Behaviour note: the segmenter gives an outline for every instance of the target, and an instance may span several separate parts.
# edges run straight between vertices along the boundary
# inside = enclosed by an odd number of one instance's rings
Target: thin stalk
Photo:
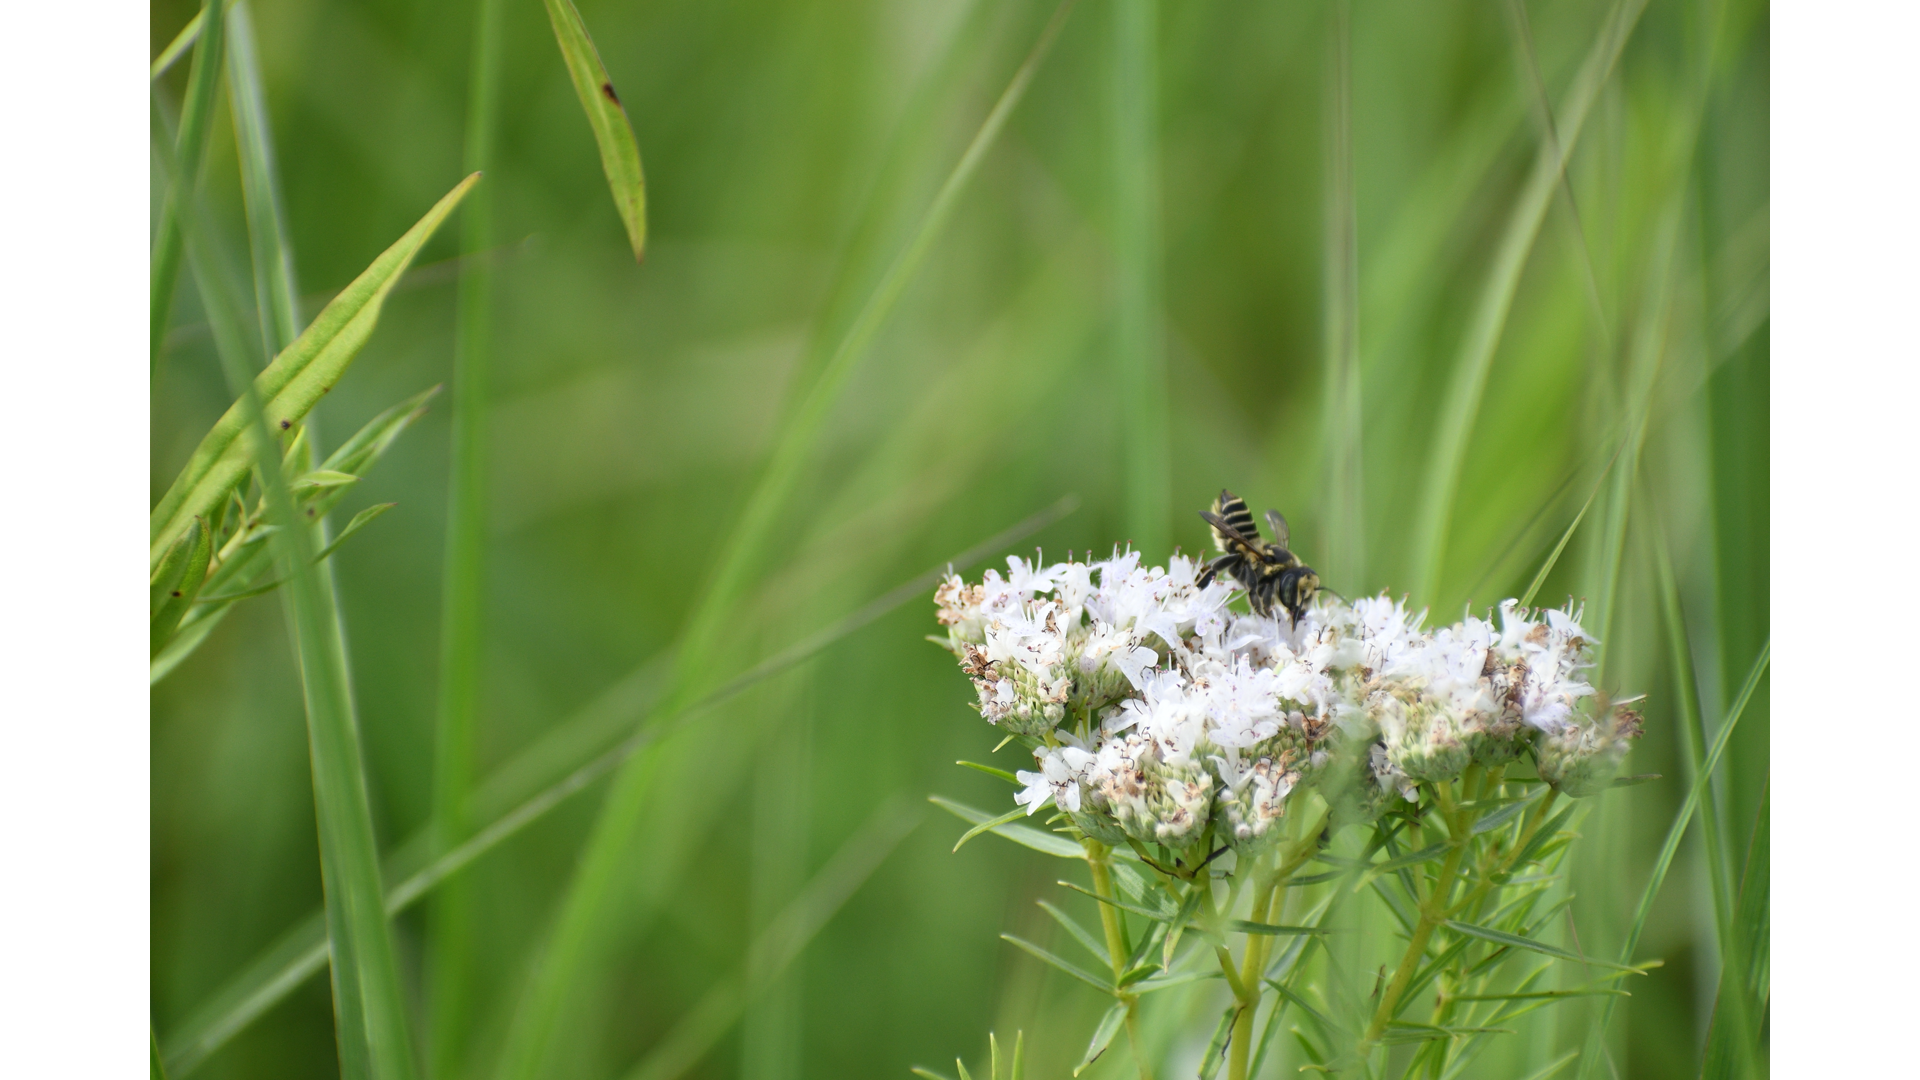
[[[1364,1063],[1395,1013],[1400,999],[1425,953],[1433,932],[1447,916],[1450,909],[1449,898],[1462,860],[1471,841],[1471,826],[1476,814],[1455,808],[1448,785],[1444,782],[1435,786],[1447,821],[1451,847],[1435,880],[1420,900],[1420,915],[1406,950],[1391,979],[1381,995],[1380,1002],[1357,1048],[1358,1058]],[[1463,794],[1471,795],[1472,771],[1476,766],[1469,766],[1469,776],[1463,778]]]
[[[240,170],[254,274],[255,302],[263,340],[269,354],[277,355],[295,340],[302,328],[297,285],[264,90],[249,9],[245,4],[234,4],[227,15],[230,106],[240,158]],[[309,440],[314,436],[311,420],[307,422]]]
[[[452,421],[447,531],[442,596],[439,680],[433,783],[433,825],[438,850],[450,850],[470,833],[480,663],[483,638],[486,498],[485,483],[486,437],[494,273],[491,260],[475,257],[493,246],[491,184],[482,183],[471,193],[462,213],[462,251],[452,383]],[[457,1074],[470,1022],[473,950],[472,898],[464,880],[453,880],[438,892],[429,925],[428,952],[431,1011],[429,1058],[434,1076]],[[503,0],[477,0],[463,169],[470,175],[490,168],[498,108]]]
[[[1363,406],[1358,330],[1357,210],[1352,155],[1350,0],[1337,0],[1331,10],[1331,39],[1328,52],[1326,211],[1323,264],[1325,400],[1323,406],[1327,453],[1327,547],[1318,559],[1350,595],[1361,595],[1365,583],[1366,545],[1362,428]]]
[[[282,527],[271,540],[285,567],[307,711],[323,884],[335,961],[335,998],[342,1074],[350,1080],[409,1080],[415,1073],[399,979],[384,903],[384,891],[368,801],[341,624],[330,583],[314,564],[314,537],[308,528]],[[255,462],[272,518],[284,524],[301,520],[280,464],[281,450],[266,421],[254,382],[253,352],[217,248],[207,237],[191,189],[175,183],[172,189],[184,194],[175,207],[184,253],[191,266],[206,309],[225,377],[240,397],[254,448]],[[163,143],[159,156],[170,175],[177,175],[176,161]],[[212,20],[202,42],[213,36],[221,20]]]
[[[782,427],[774,449],[738,523],[730,531],[717,568],[682,636],[666,708],[679,709],[696,694],[775,524],[796,487],[802,467],[810,459],[829,414],[904,289],[920,267],[974,173],[1023,96],[1072,9],[1074,0],[1063,0],[929,206],[912,238],[895,258],[799,406]],[[499,1073],[505,1080],[529,1080],[541,1070],[564,1007],[565,997],[585,963],[614,885],[626,871],[630,852],[643,824],[644,804],[659,757],[650,754],[635,757],[624,765],[591,831],[586,851],[562,899],[556,923],[507,1038]]]
[[[1113,112],[1113,165],[1116,361],[1119,382],[1124,525],[1127,537],[1143,552],[1160,553],[1169,547],[1170,465],[1163,301],[1158,128],[1158,5],[1156,0],[1117,0],[1114,10]]]
[[[150,303],[150,372],[157,369],[183,256],[180,205],[194,197],[208,138],[220,77],[225,39],[225,0],[205,0],[201,15],[202,30],[194,46],[193,59],[176,142],[172,152],[173,161],[168,171],[168,191],[162,202],[151,257]]]
[[[1130,951],[1122,916],[1118,908],[1110,903],[1098,903],[1111,970],[1116,985],[1123,974]],[[1107,900],[1116,899],[1107,847],[1098,840],[1083,839],[1086,858],[1096,895]],[[1137,996],[1121,993],[1118,998],[1126,1005],[1126,1023],[1131,1051],[1137,1064],[1141,1080],[1151,1080],[1150,1065],[1136,1036]]]
[[[1576,147],[1590,107],[1604,85],[1646,5],[1646,0],[1619,0],[1602,27],[1568,93],[1561,138],[1542,142],[1529,178],[1516,199],[1492,267],[1481,292],[1444,401],[1428,459],[1425,498],[1415,532],[1417,560],[1413,595],[1427,601],[1434,600],[1444,562],[1447,532],[1467,450],[1488,377],[1523,270],[1566,163]]]

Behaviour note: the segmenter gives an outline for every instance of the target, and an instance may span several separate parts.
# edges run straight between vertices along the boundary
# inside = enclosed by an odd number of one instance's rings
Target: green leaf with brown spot
[[[544,0],[566,67],[596,140],[615,205],[624,224],[637,261],[643,257],[646,235],[645,181],[635,135],[609,75],[572,0]]]

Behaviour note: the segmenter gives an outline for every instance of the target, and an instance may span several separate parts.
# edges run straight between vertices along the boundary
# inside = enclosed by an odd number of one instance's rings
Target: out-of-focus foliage
[[[853,317],[1052,11],[1051,2],[579,3],[647,162],[648,252],[638,267],[540,4],[507,4],[493,200],[497,294],[480,774],[485,777],[676,640],[769,449],[775,429]],[[1574,852],[1573,934],[1590,956],[1614,956],[1686,781],[1683,720],[1653,544],[1669,545],[1708,738],[1767,636],[1767,42],[1764,4],[1649,4],[1592,107],[1514,291],[1470,436],[1429,606],[1446,619],[1519,593],[1597,484],[1598,496],[1539,598],[1584,597],[1605,651],[1596,685],[1649,689],[1648,728],[1627,768],[1666,779],[1596,797]],[[1329,445],[1355,433],[1325,421],[1332,4],[1163,4],[1157,20],[1172,536],[1190,552],[1206,543],[1198,511],[1223,485],[1288,514],[1298,550],[1344,595],[1417,588],[1419,523],[1440,410],[1543,132],[1524,54],[1507,4],[1381,0],[1351,6],[1352,170],[1357,242],[1361,549],[1330,549]],[[835,410],[710,680],[724,679],[1071,491],[1082,508],[1035,537],[1052,555],[1125,541],[1121,397],[1113,369],[1111,4],[1083,0]],[[947,655],[925,642],[933,605],[917,601],[674,734],[619,899],[621,917],[567,1003],[550,1076],[621,1076],[744,963],[750,943],[890,797],[946,793],[978,807],[1009,807],[1002,782],[950,763],[982,757],[984,733]],[[1032,903],[1058,873],[1046,856],[985,837],[950,854],[963,824],[930,814],[694,1068],[692,1076],[904,1076],[909,1065],[985,1059],[982,1030],[1024,1028],[1027,1075],[1060,1076],[1080,1060],[1104,999],[997,938],[1003,930],[1048,947],[1058,926]],[[159,1038],[322,899],[299,682],[277,600],[245,600],[154,693],[153,1012]],[[473,4],[249,0],[306,317],[459,179]],[[435,409],[359,484],[356,499],[399,506],[335,555],[377,829],[388,847],[422,828],[430,811],[449,421]],[[468,870],[478,926],[466,1075],[487,1076],[605,789],[594,787]],[[1620,1076],[1695,1076],[1721,980],[1705,856],[1696,835],[1684,845],[1638,950],[1667,960],[1616,1011],[1611,1052]],[[384,408],[448,377],[455,322],[451,233],[428,245],[353,369],[316,412],[335,441]],[[184,282],[154,382],[151,474],[156,499],[230,401],[190,282]],[[328,989],[316,977],[205,1063],[202,1076],[329,1076],[336,1070]],[[1764,683],[1729,748],[1714,795],[1738,884],[1768,776]],[[1552,0],[1525,8],[1534,64],[1556,110],[1612,8],[1595,0]],[[1520,1077],[1577,1046],[1598,1005],[1573,1004],[1533,1015],[1476,1073]],[[243,235],[233,132],[222,100],[201,182],[231,235]],[[1205,1046],[1217,1006],[1150,1018],[1183,1073]],[[166,1],[151,8],[156,54],[197,9]],[[405,978],[419,986],[419,913],[396,925]],[[177,104],[187,75],[180,64],[160,84]]]

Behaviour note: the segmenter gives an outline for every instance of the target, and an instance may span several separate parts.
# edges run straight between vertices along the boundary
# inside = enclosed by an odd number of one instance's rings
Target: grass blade
[[[1359,345],[1359,287],[1356,189],[1353,168],[1351,97],[1352,87],[1351,4],[1340,0],[1330,8],[1330,35],[1326,81],[1326,209],[1323,236],[1323,357],[1325,397],[1322,409],[1327,473],[1325,550],[1316,557],[1349,594],[1362,595],[1366,574],[1362,384]]]
[[[1046,900],[1039,900],[1037,904],[1059,923],[1072,937],[1101,961],[1110,962],[1105,944],[1066,913]]]
[[[896,256],[796,409],[783,423],[768,462],[718,558],[717,566],[680,638],[668,709],[676,708],[696,694],[772,529],[821,433],[830,410],[868,350],[880,326],[923,261],[966,186],[1026,90],[1071,9],[1073,0],[1064,0],[924,214],[911,240]],[[541,1071],[562,1012],[564,995],[590,951],[590,942],[639,829],[650,778],[648,760],[637,759],[625,765],[591,830],[587,849],[561,899],[559,916],[505,1042],[499,1075],[505,1080],[529,1080]]]
[[[1225,1009],[1201,1056],[1196,1074],[1199,1080],[1213,1080],[1225,1058],[1231,1038],[1234,1024],[1240,1014],[1241,1006],[1236,1002]]]
[[[755,998],[779,976],[920,821],[921,814],[897,796],[882,804],[838,850],[751,944],[741,970],[708,992],[626,1076],[627,1080],[676,1080],[697,1064]]]
[[[1641,896],[1620,953],[1622,965],[1629,962],[1681,841],[1735,728],[1770,662],[1770,638],[1755,659],[1741,690],[1729,707],[1726,719],[1717,730],[1713,744],[1692,781],[1651,870],[1648,883]],[[1603,1007],[1599,1022],[1590,1029],[1578,1075],[1584,1078],[1591,1072],[1602,1052],[1606,1030],[1613,1013],[1615,999],[1610,998]]]
[[[1715,1005],[1710,1023],[1702,1077],[1706,1080],[1723,1080],[1734,1075],[1736,1062],[1748,1076],[1764,1076],[1768,1072],[1759,1059],[1763,1041],[1748,1034],[1746,1045],[1735,1045],[1743,1034],[1724,1020],[1731,1011],[1742,1006],[1729,1000],[1735,994],[1744,998],[1744,1013],[1752,1026],[1763,1019],[1768,1001],[1767,970],[1770,925],[1769,868],[1769,815],[1770,785],[1764,787],[1743,875],[1733,932],[1743,954],[1745,971],[1731,964],[1723,966]]]
[[[1567,94],[1563,140],[1543,144],[1528,179],[1517,199],[1476,307],[1439,414],[1438,426],[1429,456],[1424,500],[1416,528],[1417,561],[1412,595],[1429,602],[1434,598],[1444,560],[1446,537],[1467,448],[1495,352],[1499,344],[1521,275],[1566,160],[1575,148],[1592,103],[1609,76],[1645,5],[1645,0],[1617,0]]]
[[[454,849],[435,857],[430,829],[408,839],[389,862],[388,877],[399,881],[386,895],[387,912],[397,915],[450,877],[610,772],[645,746],[751,686],[800,663],[913,598],[923,597],[950,567],[963,569],[1064,517],[1078,505],[1069,497],[925,572],[735,678],[677,714],[661,717],[657,725],[634,732],[632,723],[647,718],[652,699],[646,678],[658,665],[643,665],[578,714],[557,726],[556,733],[499,768],[476,792],[475,802],[487,824]],[[183,1077],[327,963],[330,945],[322,912],[314,912],[191,1013],[179,1033],[166,1040],[162,1053],[174,1076]],[[612,747],[591,737],[597,730],[616,728],[625,734]],[[1073,844],[1073,858],[1084,858],[1084,850]]]
[[[487,429],[491,361],[494,265],[481,255],[493,246],[492,190],[482,184],[463,207],[453,369],[452,416],[432,783],[432,827],[437,850],[447,851],[469,835],[484,624],[483,583],[485,574]],[[432,1013],[428,1056],[438,1075],[459,1074],[470,1027],[474,954],[472,901],[464,882],[453,881],[436,896],[427,931],[427,976]],[[471,175],[491,168],[499,108],[503,0],[477,0],[473,37],[463,167]]]
[[[202,29],[194,43],[193,61],[168,174],[168,190],[160,208],[151,258],[150,305],[150,370],[157,368],[184,252],[178,203],[193,199],[208,138],[221,69],[225,40],[225,0],[205,0],[200,17]]]
[[[307,713],[314,792],[329,935],[334,945],[334,987],[342,1075],[348,1079],[409,1080],[415,1073],[404,1005],[386,912],[341,626],[330,581],[313,563],[314,533],[305,527],[282,468],[280,448],[268,423],[267,405],[248,357],[248,341],[226,273],[189,189],[175,209],[188,259],[193,269],[227,381],[239,391],[239,417],[230,444],[243,468],[257,466],[272,519],[281,525],[271,539],[289,576],[289,595]],[[245,429],[250,448],[240,446],[240,430]]]
[[[1169,547],[1170,461],[1160,195],[1158,15],[1157,0],[1117,0],[1113,15],[1113,168],[1115,296],[1115,367],[1120,397],[1120,423],[1128,435],[1122,442],[1125,535],[1142,551],[1158,553]]]
[[[158,81],[186,51],[194,46],[197,41],[204,22],[205,12],[203,10],[196,13],[175,37],[161,52],[152,63],[150,69],[150,81]]]
[[[150,581],[150,627],[151,655],[157,656],[200,594],[213,552],[211,531],[201,519],[195,518],[184,535],[171,547]]]
[[[352,535],[397,505],[396,503],[383,503],[367,507],[354,516],[349,522],[315,557],[316,562],[324,561],[332,554]]]
[[[386,296],[419,249],[478,179],[471,175],[452,190],[318,315],[310,327],[251,382],[250,392],[258,396],[265,414],[283,432],[298,423],[344,372],[372,332]],[[150,522],[150,559],[154,564],[193,517],[210,514],[252,466],[252,450],[244,444],[245,400],[237,401],[208,432],[183,470],[153,510]]]
[[[1247,934],[1271,936],[1286,936],[1315,935],[1331,933],[1330,928],[1303,926],[1268,924],[1237,919],[1229,921],[1228,929]]]
[[[545,0],[545,7],[570,78],[594,135],[611,192],[637,261],[643,257],[646,237],[645,183],[637,143],[629,121],[606,70],[572,0]]]
[[[230,104],[240,162],[240,172],[254,274],[255,298],[262,338],[269,352],[276,354],[293,343],[302,329],[298,293],[256,45],[248,6],[237,2],[227,13],[228,46],[227,51]]]

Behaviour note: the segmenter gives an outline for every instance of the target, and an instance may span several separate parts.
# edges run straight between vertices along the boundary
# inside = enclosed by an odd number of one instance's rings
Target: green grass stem
[[[1626,966],[1630,963],[1675,855],[1697,809],[1707,794],[1709,782],[1745,709],[1769,666],[1770,640],[1756,657],[1740,691],[1728,707],[1726,718],[1718,727],[1712,744],[1692,778],[1686,795],[1656,857],[1619,954],[1619,963]],[[1603,1004],[1599,1021],[1590,1028],[1578,1076],[1585,1080],[1604,1053],[1604,1039],[1618,998],[1608,997]]]
[[[972,176],[1026,90],[1072,8],[1073,0],[1063,0],[928,208],[910,241],[898,254],[804,398],[783,425],[768,464],[748,499],[741,520],[730,530],[715,573],[703,593],[681,639],[669,709],[678,706],[695,693],[771,530],[817,443],[827,417],[905,287],[918,270]],[[637,757],[624,766],[594,825],[574,878],[563,894],[558,918],[508,1035],[499,1073],[504,1080],[529,1080],[541,1070],[567,992],[590,951],[610,893],[640,828],[643,799],[651,784],[651,755]]]
[[[1115,271],[1115,365],[1120,394],[1119,425],[1124,536],[1152,558],[1169,548],[1170,464],[1171,444],[1168,419],[1159,146],[1159,6],[1156,0],[1116,0],[1113,9],[1113,244]]]
[[[1317,561],[1347,595],[1358,596],[1367,591],[1363,440],[1363,401],[1359,341],[1359,287],[1357,203],[1353,170],[1351,83],[1351,6],[1348,0],[1338,0],[1331,8],[1326,80],[1326,212],[1323,227],[1323,314],[1324,416],[1327,489],[1326,544]]]
[[[709,990],[625,1076],[626,1080],[676,1080],[690,1071],[742,1014],[785,971],[820,930],[922,820],[921,812],[897,795],[885,801],[752,941],[740,969]]]
[[[199,19],[204,30],[194,39],[192,64],[176,142],[171,149],[173,163],[166,170],[169,188],[159,211],[151,258],[150,301],[150,372],[156,371],[181,267],[183,252],[178,203],[194,198],[207,143],[220,78],[225,39],[225,0],[205,0]]]
[[[314,564],[314,532],[297,524],[301,519],[281,466],[281,449],[270,428],[249,355],[264,355],[248,338],[218,248],[209,236],[189,185],[172,187],[185,195],[174,206],[183,244],[211,324],[224,375],[238,391],[252,453],[273,519],[283,524],[272,536],[285,572],[304,690],[329,937],[334,943],[335,1005],[341,1072],[349,1080],[409,1080],[415,1073],[404,1002],[384,902],[384,891],[364,775],[342,629],[329,579]],[[162,143],[159,156],[171,174],[177,167]]]
[[[1566,161],[1576,147],[1591,105],[1610,75],[1645,6],[1645,0],[1618,0],[1601,28],[1567,94],[1563,137],[1558,146],[1544,142],[1531,172],[1515,202],[1478,301],[1439,410],[1438,426],[1428,456],[1423,500],[1416,528],[1416,561],[1412,592],[1421,602],[1434,602],[1444,564],[1447,535],[1467,449],[1491,368],[1523,270]]]
[[[387,879],[397,881],[385,897],[389,914],[398,914],[455,874],[593,784],[642,749],[749,688],[798,665],[911,600],[923,598],[949,569],[962,570],[1064,518],[1078,506],[1078,498],[1069,496],[905,582],[765,660],[702,697],[679,714],[659,716],[655,725],[634,731],[634,722],[648,720],[668,667],[657,659],[643,664],[578,713],[556,726],[554,734],[502,765],[475,790],[469,819],[486,822],[452,850],[436,853],[431,825],[405,842],[387,862]],[[327,963],[330,947],[323,913],[316,912],[284,935],[192,1013],[165,1045],[164,1056],[175,1077],[184,1077]],[[604,732],[618,729],[618,741],[609,747]]]
[[[237,2],[227,13],[227,54],[231,112],[235,131],[252,261],[256,312],[268,353],[276,355],[293,343],[302,328],[298,289],[255,37],[247,4]]]
[[[447,521],[441,602],[439,681],[433,761],[432,823],[437,851],[451,850],[469,834],[484,624],[487,429],[495,273],[491,261],[479,256],[493,247],[492,185],[481,184],[463,207],[452,387],[452,421]],[[474,951],[473,898],[464,880],[447,882],[436,896],[428,932],[429,1027],[428,1058],[434,1076],[458,1075],[471,1024]],[[503,0],[477,0],[475,11],[463,169],[475,175],[490,167],[499,112]]]

